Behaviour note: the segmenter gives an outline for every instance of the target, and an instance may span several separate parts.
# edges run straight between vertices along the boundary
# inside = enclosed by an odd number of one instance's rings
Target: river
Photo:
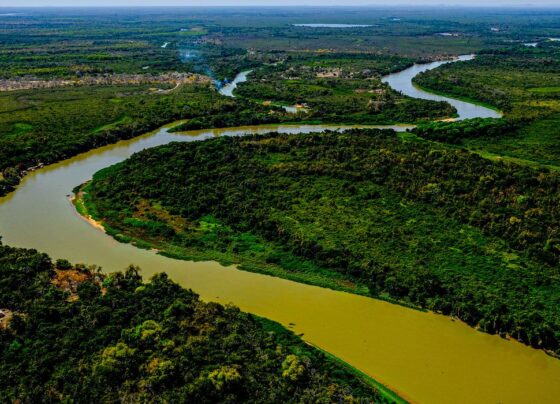
[[[419,88],[413,84],[412,78],[418,74],[426,71],[434,69],[442,65],[458,61],[467,61],[473,59],[475,55],[462,55],[455,59],[422,64],[416,64],[402,71],[387,76],[383,78],[383,82],[387,83],[394,89],[410,97],[438,101],[446,101],[456,108],[458,112],[457,120],[476,118],[499,118],[503,115],[498,111],[479,105],[430,93]]]
[[[171,259],[118,242],[92,226],[75,213],[68,196],[73,187],[90,179],[96,171],[125,159],[137,151],[175,141],[195,141],[222,135],[237,136],[247,133],[264,133],[273,130],[286,133],[301,133],[341,127],[335,126],[284,125],[193,131],[184,134],[170,133],[164,128],[137,138],[97,149],[35,171],[26,176],[16,191],[0,200],[0,233],[5,244],[38,249],[56,258],[101,265],[105,271],[123,270],[129,264],[140,265],[145,279],[159,272],[167,272],[174,281],[199,293],[204,300],[235,304],[245,311],[275,320],[303,335],[305,340],[333,354],[376,379],[404,397],[418,403],[555,403],[560,395],[560,361],[519,343],[482,333],[448,317],[418,311],[374,299],[307,285],[269,276],[247,272],[213,262],[190,262]],[[407,127],[395,127],[401,131]]]
[[[219,89],[219,93],[225,96],[232,97],[236,97],[233,93],[239,83],[241,83],[247,81],[247,77],[252,71],[253,70],[249,70],[241,72],[232,80],[232,81],[226,84]]]

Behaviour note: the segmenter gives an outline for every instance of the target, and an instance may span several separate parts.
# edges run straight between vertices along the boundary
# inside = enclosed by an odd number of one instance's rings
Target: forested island
[[[558,266],[560,255],[558,204],[560,177],[556,173],[489,161],[469,152],[412,139],[400,140],[392,130],[355,130],[340,134],[285,135],[275,134],[259,137],[223,138],[192,144],[173,144],[140,152],[125,162],[99,172],[80,192],[83,212],[103,222],[107,231],[121,241],[131,241],[142,247],[154,247],[178,258],[212,259],[243,264],[242,268],[354,292],[389,298],[457,317],[487,332],[509,335],[525,343],[559,353]]]
[[[560,336],[560,12],[553,8],[287,8],[10,8],[0,7],[0,242],[0,324],[0,402],[252,402],[273,403],[534,402],[555,403],[558,395]],[[424,98],[390,86],[386,75],[419,69],[432,66],[412,80]],[[500,112],[462,120],[458,104],[447,96]],[[248,70],[247,80],[226,96],[219,90]]]

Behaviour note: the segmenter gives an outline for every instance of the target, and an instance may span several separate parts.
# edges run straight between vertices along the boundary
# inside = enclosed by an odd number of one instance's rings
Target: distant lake
[[[331,24],[319,23],[315,23],[313,24],[292,24],[293,26],[300,27],[322,28],[356,28],[372,27],[373,25],[348,24]]]

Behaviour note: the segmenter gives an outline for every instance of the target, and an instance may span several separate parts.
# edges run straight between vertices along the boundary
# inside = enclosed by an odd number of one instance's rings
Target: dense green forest
[[[0,197],[14,190],[28,171],[122,139],[129,139],[175,121],[185,120],[170,131],[277,123],[418,124],[410,133],[357,129],[342,133],[248,135],[166,145],[140,152],[126,161],[98,172],[90,182],[75,187],[77,212],[101,222],[113,238],[178,259],[213,260],[252,271],[372,297],[452,316],[482,331],[516,339],[560,358],[560,40],[559,9],[471,8],[468,13],[451,8],[187,8],[7,9],[0,12]],[[386,403],[403,401],[368,377],[308,344],[278,324],[228,306],[201,301],[196,293],[172,282],[163,272],[144,282],[137,267],[108,275],[98,267],[53,260],[41,252],[2,245],[0,236],[0,402],[139,402]],[[475,52],[474,60],[447,64],[418,76],[414,82],[423,88],[496,107],[505,113],[502,119],[443,120],[457,113],[448,103],[409,98],[391,89],[381,78],[419,62],[440,60]],[[240,72],[251,69],[248,81],[238,86],[235,99],[221,96],[217,89]],[[293,115],[282,107],[300,105]]]
[[[73,85],[64,87],[51,83],[48,88],[36,88],[32,90],[4,91],[0,92],[0,196],[10,192],[29,168],[58,161],[89,149],[141,134],[177,119],[190,118],[179,130],[307,120],[317,122],[377,123],[410,122],[425,118],[450,116],[454,112],[449,106],[409,99],[405,100],[385,88],[387,96],[368,93],[379,86],[379,75],[405,67],[415,58],[374,54],[372,48],[365,49],[365,54],[335,54],[330,58],[321,58],[320,37],[285,23],[297,15],[289,13],[282,22],[272,13],[259,16],[248,13],[254,26],[243,28],[246,17],[205,10],[186,10],[157,12],[139,9],[134,12],[95,10],[74,11],[70,10],[40,11],[29,9],[9,17],[0,16],[0,81],[8,88],[20,83],[48,83],[53,80],[94,80],[134,74],[144,77],[156,77],[160,74],[193,71],[218,80],[229,79],[242,69],[281,65],[286,61],[295,66],[312,63],[315,58],[318,65],[343,63],[352,73],[366,71],[365,75],[339,83],[323,83],[322,91],[333,92],[327,88],[335,84],[335,95],[305,99],[314,106],[311,113],[303,116],[289,116],[280,108],[237,100],[226,100],[206,85],[183,86],[171,91],[172,84]],[[315,52],[309,54],[299,51],[248,48],[246,41],[228,45],[223,36],[237,37],[241,32],[254,33],[266,37],[270,28],[278,34],[283,31],[300,30],[299,36],[309,36],[310,41],[318,41]],[[263,20],[272,22],[271,28],[262,25]]]
[[[457,317],[487,332],[508,334],[525,343],[558,352],[560,339],[559,286],[560,239],[558,234],[560,177],[554,173],[487,160],[466,151],[427,142],[398,139],[393,131],[355,130],[342,134],[331,132],[308,135],[273,135],[218,139],[192,144],[173,144],[140,152],[127,161],[98,173],[84,189],[83,202],[90,215],[103,221],[108,232],[122,241],[134,241],[140,246],[155,246],[174,256],[245,263],[244,268],[354,292],[388,297]]]
[[[505,130],[501,133],[480,131],[476,131],[467,136],[463,136],[460,143],[464,146],[490,157],[504,157],[513,159],[519,163],[532,162],[545,165],[560,166],[560,133],[558,129],[560,121],[560,46],[557,42],[544,40],[535,47],[518,46],[500,50],[483,50],[474,60],[446,65],[418,76],[414,79],[418,85],[445,93],[486,102],[502,109],[512,130]],[[435,139],[457,143],[457,137],[452,135],[452,139]]]
[[[437,121],[422,123],[412,129],[412,132],[421,137],[430,140],[460,145],[469,140],[479,138],[496,138],[510,133],[521,125],[517,122],[502,118],[501,119],[489,118],[474,118],[460,121]]]
[[[236,307],[202,302],[194,292],[181,288],[161,273],[144,284],[137,268],[131,267],[124,272],[102,275],[97,267],[73,266],[65,260],[51,261],[49,257],[36,251],[12,248],[0,244],[0,387],[3,402],[171,402],[184,401],[205,403],[226,402],[390,402],[359,376],[305,343],[278,324],[239,311]]]

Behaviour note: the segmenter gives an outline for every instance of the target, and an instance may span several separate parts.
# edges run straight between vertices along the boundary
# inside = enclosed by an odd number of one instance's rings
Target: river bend
[[[448,317],[414,310],[374,299],[307,285],[269,276],[247,272],[213,262],[192,262],[175,260],[126,244],[119,243],[78,216],[71,205],[68,195],[75,186],[89,180],[96,171],[125,159],[137,151],[175,141],[202,140],[222,135],[237,136],[247,133],[265,133],[273,130],[285,133],[304,133],[344,127],[336,126],[283,125],[192,131],[184,134],[170,133],[164,128],[137,138],[97,149],[33,172],[26,176],[16,191],[0,200],[0,233],[5,244],[21,247],[35,248],[56,258],[101,265],[105,271],[121,270],[131,263],[140,266],[145,279],[159,272],[167,272],[172,280],[199,293],[204,300],[235,304],[245,311],[275,320],[303,335],[305,340],[322,348],[371,376],[411,401],[421,403],[555,403],[560,395],[560,361],[519,343],[482,333]],[[395,84],[394,75],[386,80]],[[409,70],[409,82],[415,70]],[[406,80],[401,72],[399,81]],[[401,131],[407,127],[395,127]]]

